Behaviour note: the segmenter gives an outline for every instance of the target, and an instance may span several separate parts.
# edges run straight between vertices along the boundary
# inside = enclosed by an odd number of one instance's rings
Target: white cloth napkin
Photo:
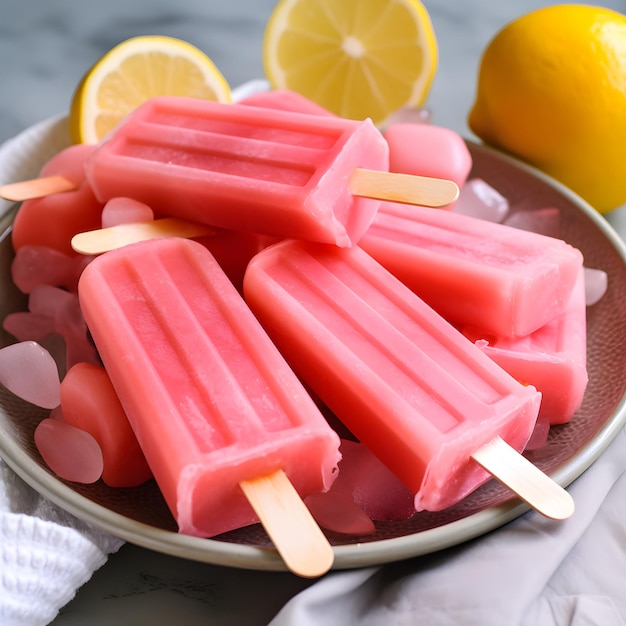
[[[422,624],[432,626],[622,626],[626,623],[626,433],[623,429],[600,459],[569,488],[577,504],[574,516],[565,522],[550,521],[531,511],[499,530],[461,546],[431,555],[377,568],[332,573],[291,599],[273,620],[270,626],[410,626]]]
[[[88,580],[96,569],[105,563],[109,554],[118,550],[123,542],[88,526],[39,495],[14,474],[0,459],[0,626],[42,626],[50,623],[62,607],[73,598],[78,588]],[[66,117],[60,115],[33,126],[0,146],[0,184],[35,177],[44,163],[69,143]],[[12,205],[0,199],[0,215]]]
[[[108,555],[117,551],[124,542],[84,523],[38,494],[26,484],[0,459],[0,626],[45,626],[53,621],[61,608],[73,598],[80,587],[91,578],[92,574],[107,561]],[[67,116],[59,115],[34,126],[0,145],[0,184],[36,177],[44,163],[69,144]],[[12,203],[0,199],[0,216],[12,207]]]
[[[0,626],[44,626],[53,620],[61,608],[73,598],[76,592],[107,559],[108,555],[118,550],[124,542],[83,523],[35,492],[18,477],[0,459]]]

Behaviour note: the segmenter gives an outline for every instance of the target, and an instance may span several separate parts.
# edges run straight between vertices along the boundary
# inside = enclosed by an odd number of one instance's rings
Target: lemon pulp
[[[296,91],[340,116],[353,119],[371,118],[375,123],[380,123],[401,107],[422,105],[425,101],[436,71],[438,56],[437,43],[430,18],[424,6],[417,0],[281,0],[276,6],[267,24],[263,45],[265,71],[273,88]]]

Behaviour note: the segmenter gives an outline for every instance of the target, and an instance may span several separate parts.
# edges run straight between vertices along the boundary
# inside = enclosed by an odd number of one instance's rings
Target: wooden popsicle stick
[[[308,578],[318,577],[329,571],[334,561],[333,549],[283,470],[278,470],[266,476],[241,482],[240,486],[288,568],[297,575]]]
[[[144,223],[121,224],[116,226],[79,233],[72,238],[71,245],[76,252],[87,255],[97,255],[135,242],[164,237],[173,236],[189,238],[214,235],[216,230],[209,226],[195,222],[174,218],[164,218]]]
[[[459,188],[453,181],[428,177],[357,168],[353,173],[349,185],[351,193],[357,196],[436,208],[448,205],[457,200],[459,193]]]
[[[0,198],[11,201],[17,202],[44,197],[52,194],[61,192],[72,191],[77,188],[76,184],[62,176],[56,175],[12,183],[5,184],[0,186]]]
[[[548,518],[559,520],[567,519],[574,513],[574,501],[569,493],[508,444],[501,437],[496,437],[473,453],[472,458],[497,479],[508,487],[533,508]]]
[[[440,207],[450,204],[458,198],[460,188],[452,181],[428,177],[357,168],[350,179],[350,190],[353,195],[370,198],[431,207]],[[42,197],[56,193],[75,190],[77,185],[63,176],[51,176],[0,185],[0,198],[11,201],[18,202]]]

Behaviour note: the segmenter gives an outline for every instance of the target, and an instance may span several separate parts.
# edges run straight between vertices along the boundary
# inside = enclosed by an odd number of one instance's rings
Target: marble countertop
[[[0,0],[0,143],[34,123],[67,110],[73,90],[85,71],[107,50],[128,37],[143,34],[163,34],[185,39],[207,52],[232,86],[263,75],[261,56],[264,25],[275,4],[275,0],[177,0]],[[263,574],[196,563],[125,545],[79,592],[54,622],[55,626],[100,625],[171,624],[179,620],[187,626],[210,624],[245,626],[267,624],[287,600],[310,583],[286,574]],[[440,51],[439,70],[427,104],[433,112],[433,122],[472,137],[465,120],[473,101],[480,54],[490,39],[507,22],[525,12],[552,3],[535,0],[424,0],[437,34]],[[621,208],[609,219],[624,234],[624,212]],[[626,0],[606,0],[600,4],[626,12]],[[242,606],[240,588],[247,589],[246,607]]]
[[[212,0],[105,0],[1,0],[0,25],[0,142],[46,117],[67,111],[74,88],[87,69],[105,52],[124,39],[141,34],[162,34],[186,39],[207,53],[233,86],[263,75],[261,55],[264,26],[276,0],[229,0],[223,3]],[[440,53],[439,70],[427,104],[435,113],[434,122],[469,135],[465,119],[472,103],[480,54],[492,36],[507,22],[520,14],[550,3],[537,0],[424,0],[438,37]],[[622,10],[626,8],[626,0],[606,0],[598,4]]]

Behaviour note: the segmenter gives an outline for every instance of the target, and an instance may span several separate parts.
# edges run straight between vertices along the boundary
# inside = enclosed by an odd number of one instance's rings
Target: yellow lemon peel
[[[113,48],[94,64],[81,81],[74,93],[70,111],[70,133],[74,143],[97,143],[131,111],[151,97],[165,95],[177,95],[201,98],[230,103],[231,95],[228,83],[208,56],[194,46],[182,40],[164,36],[139,36],[124,41]]]
[[[626,160],[626,16],[606,8],[582,5],[553,5],[526,14],[508,24],[489,43],[481,59],[476,97],[468,118],[469,127],[480,139],[537,167],[566,185],[603,214],[626,203],[626,179],[624,167]]]

